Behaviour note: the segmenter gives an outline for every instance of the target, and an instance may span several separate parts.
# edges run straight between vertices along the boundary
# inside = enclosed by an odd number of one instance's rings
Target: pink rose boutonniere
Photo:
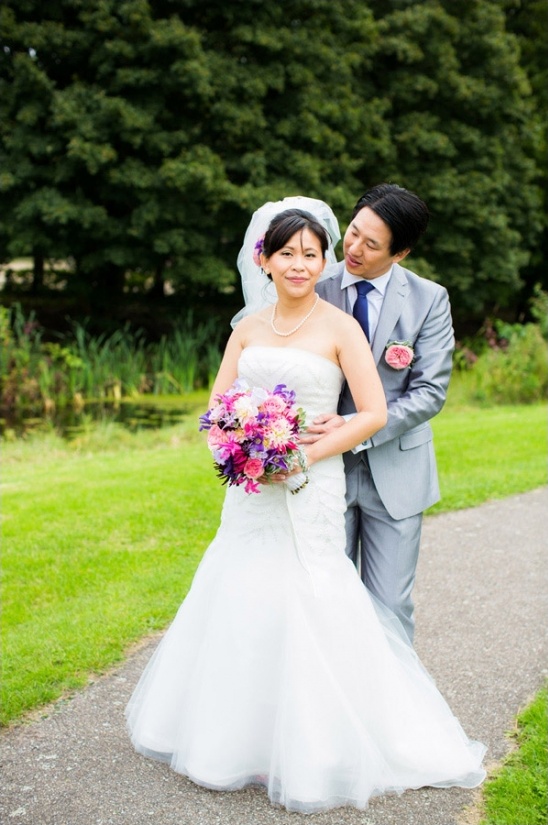
[[[390,341],[386,346],[385,359],[387,364],[394,369],[399,370],[410,368],[414,361],[414,351],[410,341]]]

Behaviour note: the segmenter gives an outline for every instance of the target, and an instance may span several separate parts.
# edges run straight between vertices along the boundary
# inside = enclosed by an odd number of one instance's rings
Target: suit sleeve
[[[449,299],[447,292],[443,287],[435,291],[434,299],[414,342],[414,362],[408,374],[408,381],[400,396],[388,401],[388,423],[371,440],[373,447],[379,446],[400,436],[415,427],[434,417],[443,407],[451,374],[454,345],[454,336]]]

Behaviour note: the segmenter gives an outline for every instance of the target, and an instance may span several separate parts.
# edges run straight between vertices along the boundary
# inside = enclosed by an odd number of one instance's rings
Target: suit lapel
[[[346,312],[349,312],[347,294],[347,290],[341,289],[341,282],[345,264],[340,262],[335,265],[331,265],[326,270],[328,274],[320,281],[319,286],[321,286],[320,293],[331,303]]]
[[[395,263],[392,274],[388,283],[372,345],[372,351],[375,363],[379,362],[391,334],[401,314],[404,304],[409,292],[409,284],[403,268]]]

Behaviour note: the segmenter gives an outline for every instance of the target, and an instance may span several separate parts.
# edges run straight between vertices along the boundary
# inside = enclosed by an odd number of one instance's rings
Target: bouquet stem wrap
[[[300,473],[291,476],[286,479],[285,484],[289,489],[293,493],[297,493],[302,489],[308,484],[309,478],[307,474],[301,471]]]

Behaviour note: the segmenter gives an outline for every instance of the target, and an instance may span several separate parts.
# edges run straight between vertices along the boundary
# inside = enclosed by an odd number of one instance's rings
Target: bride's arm
[[[245,345],[241,327],[244,322],[243,320],[232,333],[227,343],[220,366],[213,384],[209,401],[209,409],[211,407],[217,394],[223,393],[231,386],[238,376],[238,360]]]
[[[387,423],[387,407],[384,391],[368,344],[358,323],[349,316],[344,316],[336,331],[339,347],[338,353],[339,361],[353,397],[357,412],[353,418],[327,434],[313,444],[303,444],[310,465],[320,460],[349,450],[373,435]]]

